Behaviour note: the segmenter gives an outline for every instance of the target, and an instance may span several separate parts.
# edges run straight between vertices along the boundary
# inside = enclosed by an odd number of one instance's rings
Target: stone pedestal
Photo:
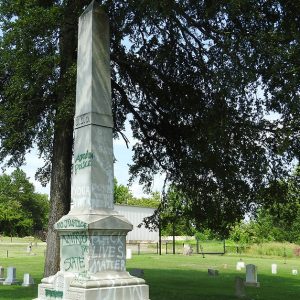
[[[76,215],[71,212],[54,225],[59,232],[60,238],[61,259],[60,270],[56,275],[44,278],[39,286],[38,298],[35,300],[51,300],[55,299],[72,300],[89,300],[93,299],[122,300],[149,300],[149,289],[144,280],[130,275],[126,270],[126,233],[132,229],[132,225],[123,217],[111,210],[103,210],[102,212],[98,210],[96,214]]]

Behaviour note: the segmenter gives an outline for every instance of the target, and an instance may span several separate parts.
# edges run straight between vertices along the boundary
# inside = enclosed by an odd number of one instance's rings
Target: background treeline
[[[0,233],[12,236],[20,236],[37,235],[42,231],[47,229],[47,225],[49,209],[49,203],[47,195],[36,193],[33,185],[26,176],[25,172],[20,169],[16,169],[10,175],[4,174],[0,176]]]
[[[159,192],[154,192],[148,197],[134,197],[129,187],[114,181],[114,198],[116,204],[142,206],[146,207],[159,208],[156,214],[144,222],[151,228],[160,226],[162,235],[169,236],[175,235],[180,236],[195,236],[198,240],[228,239],[239,245],[259,244],[272,241],[281,242],[287,242],[300,244],[300,169],[296,168],[293,174],[288,179],[272,183],[258,195],[264,205],[258,205],[249,216],[229,227],[226,234],[217,233],[207,227],[197,228],[193,219],[189,217],[189,207],[185,195],[174,187],[170,186],[165,195],[161,196]],[[0,176],[0,233],[6,235],[22,236],[35,235],[47,230],[48,222],[49,203],[47,195],[36,193],[33,185],[22,170],[17,169],[9,175],[5,174]],[[211,218],[217,218],[212,213]]]

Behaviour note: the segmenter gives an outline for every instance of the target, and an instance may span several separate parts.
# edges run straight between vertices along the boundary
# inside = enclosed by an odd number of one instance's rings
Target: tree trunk
[[[54,230],[53,226],[63,215],[67,214],[70,208],[71,174],[72,147],[73,139],[73,121],[69,121],[65,122],[55,130],[55,134],[53,148],[52,170],[51,177],[51,185],[50,194],[51,198],[48,230],[47,237],[47,245],[44,276],[47,277],[56,273],[59,269],[60,258],[59,257],[60,249],[58,233]]]
[[[68,72],[76,63],[77,55],[76,51],[77,47],[78,17],[82,12],[82,8],[86,1],[81,2],[73,1],[66,1],[62,18],[59,42],[60,52],[60,79],[58,85],[57,114],[57,121],[55,125],[52,162],[51,178],[50,199],[51,203],[50,208],[49,221],[47,237],[47,245],[44,274],[45,277],[56,274],[59,270],[60,256],[60,252],[59,237],[53,226],[61,217],[69,212],[71,199],[71,170],[72,158],[73,136],[73,120],[72,107],[75,107],[75,88],[76,82],[75,78],[70,78]],[[68,113],[64,113],[64,107],[68,107]],[[74,99],[72,103],[67,99]]]

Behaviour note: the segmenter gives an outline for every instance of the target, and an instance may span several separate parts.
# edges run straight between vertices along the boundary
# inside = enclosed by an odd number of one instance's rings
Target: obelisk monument
[[[112,131],[113,125],[111,105],[110,65],[109,50],[109,26],[108,17],[101,9],[99,4],[94,0],[79,18],[77,76],[76,104],[74,128],[75,134],[72,182],[72,190],[71,194],[73,204],[70,212],[54,225],[60,236],[60,270],[57,274],[43,279],[39,287],[37,300],[53,299],[74,300],[90,300],[94,299],[109,300],[149,300],[149,289],[144,280],[130,275],[126,270],[126,234],[132,229],[132,225],[123,217],[117,214],[113,209],[113,138]]]

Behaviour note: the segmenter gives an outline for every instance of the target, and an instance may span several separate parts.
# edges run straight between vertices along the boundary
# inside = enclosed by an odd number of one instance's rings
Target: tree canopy
[[[30,183],[24,172],[17,168],[11,175],[4,174],[0,176],[0,224],[1,232],[7,235],[15,235],[19,236],[34,235],[39,231],[46,230],[49,210],[49,203],[47,195],[35,193],[33,184]]]
[[[132,177],[139,177],[141,183],[150,188],[154,173],[164,172],[166,179],[186,194],[188,214],[198,226],[207,226],[223,232],[229,224],[241,218],[257,201],[257,195],[263,187],[287,174],[289,163],[299,156],[299,87],[300,67],[299,27],[300,3],[290,0],[247,0],[213,1],[202,0],[172,1],[129,0],[125,1],[99,0],[110,19],[111,31],[111,64],[112,92],[115,135],[123,135],[124,123],[128,113],[132,116],[131,125],[134,136],[138,141],[134,148],[133,164],[131,168]],[[0,4],[0,24],[2,32],[0,43],[0,159],[8,158],[8,164],[21,164],[28,149],[36,143],[45,161],[45,168],[38,171],[41,182],[49,181],[51,173],[51,209],[49,223],[48,245],[53,245],[57,238],[52,226],[69,208],[74,105],[75,101],[77,21],[89,1],[51,0],[3,0]],[[275,122],[266,118],[266,113],[279,113]],[[58,266],[51,263],[45,267],[52,274]],[[47,255],[51,261],[57,261],[57,257],[49,255],[59,250],[53,249]]]

